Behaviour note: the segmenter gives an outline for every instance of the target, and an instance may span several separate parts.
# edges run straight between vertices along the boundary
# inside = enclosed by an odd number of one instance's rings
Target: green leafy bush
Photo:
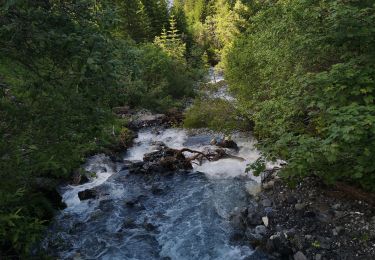
[[[314,173],[319,175],[329,182],[339,180],[357,183],[368,190],[375,190],[375,107],[374,102],[375,80],[375,7],[372,1],[314,1],[310,0],[296,1],[266,1],[251,18],[248,31],[239,38],[226,58],[226,75],[232,90],[238,97],[242,111],[250,112],[255,123],[255,132],[260,141],[259,145],[267,158],[282,158],[289,162],[283,173],[289,176],[303,176]]]
[[[226,132],[230,132],[234,130],[239,130],[248,128],[249,122],[241,117],[235,107],[228,101],[218,98],[216,99],[197,99],[193,105],[187,110],[185,114],[184,125],[187,128],[209,128],[217,131]]]

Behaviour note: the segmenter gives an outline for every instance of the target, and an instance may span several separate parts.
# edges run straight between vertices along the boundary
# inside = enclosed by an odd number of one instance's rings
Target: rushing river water
[[[253,140],[249,137],[233,136],[240,149],[237,155],[246,159],[245,163],[234,159],[224,159],[214,162],[206,162],[199,166],[195,165],[194,170],[187,172],[177,172],[173,174],[130,174],[127,169],[128,161],[142,160],[144,154],[153,151],[155,142],[162,142],[172,148],[186,147],[197,150],[203,150],[210,146],[210,140],[215,136],[208,134],[191,134],[181,129],[167,129],[159,131],[144,129],[124,156],[124,162],[114,162],[104,155],[97,155],[88,159],[85,167],[88,171],[96,173],[96,177],[91,182],[78,186],[67,186],[60,189],[67,208],[59,213],[49,231],[44,243],[48,253],[60,259],[169,259],[177,260],[192,259],[229,259],[265,259],[255,253],[251,247],[230,240],[236,231],[229,221],[230,214],[235,208],[248,205],[250,198],[247,191],[256,181],[245,173],[246,164],[254,161],[260,156],[255,149]],[[79,201],[78,192],[94,187],[100,191],[101,195],[98,199]]]

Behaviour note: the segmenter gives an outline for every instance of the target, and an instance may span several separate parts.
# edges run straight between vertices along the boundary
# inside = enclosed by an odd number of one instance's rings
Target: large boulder
[[[79,199],[82,201],[82,200],[86,200],[96,198],[98,194],[96,190],[92,189],[86,189],[88,190],[80,191],[78,194]]]

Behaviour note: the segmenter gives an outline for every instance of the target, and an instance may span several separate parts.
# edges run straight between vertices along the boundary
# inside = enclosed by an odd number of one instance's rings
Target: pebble
[[[294,260],[307,260],[306,256],[300,251],[299,251],[295,254],[294,255]]]
[[[297,203],[296,205],[295,203],[295,208],[298,212],[299,211],[303,210],[306,206],[306,204],[304,203]]]
[[[338,210],[341,206],[341,204],[339,203],[335,204],[331,207],[335,210]]]
[[[337,226],[335,229],[335,230],[338,234],[342,234],[344,231],[344,227],[340,226]]]
[[[263,207],[271,207],[272,205],[272,204],[271,200],[267,199],[263,199],[261,203]]]
[[[331,240],[328,238],[323,237],[319,236],[318,239],[320,246],[323,249],[330,249],[331,247]]]
[[[267,216],[263,217],[262,216],[262,220],[263,222],[265,227],[268,227],[269,225],[269,220]]]
[[[267,228],[263,225],[259,225],[255,227],[255,233],[259,235],[265,235],[267,232]]]
[[[272,180],[268,182],[263,184],[263,189],[268,190],[272,189],[274,186],[275,182]]]
[[[274,209],[271,207],[267,207],[263,209],[265,210],[263,211],[267,214],[266,215],[270,214],[274,212]]]
[[[320,254],[316,254],[314,260],[321,260],[322,259],[322,255]]]
[[[258,225],[262,224],[262,220],[261,215],[258,215],[260,214],[254,212],[250,212],[247,216],[247,222],[251,225]]]
[[[343,211],[339,211],[335,210],[334,213],[335,217],[338,218],[342,218],[345,214],[345,212]]]
[[[286,200],[288,202],[286,203],[292,204],[296,203],[298,201],[297,198],[292,195],[288,196]]]

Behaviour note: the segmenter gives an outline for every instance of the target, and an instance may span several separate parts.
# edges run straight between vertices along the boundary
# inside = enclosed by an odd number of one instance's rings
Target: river
[[[210,141],[216,134],[202,131],[190,131],[175,128],[154,130],[156,129],[141,129],[132,147],[123,156],[123,162],[114,162],[104,155],[99,154],[89,158],[84,166],[89,172],[95,172],[96,176],[88,183],[82,185],[61,187],[60,193],[68,207],[57,214],[42,245],[49,254],[60,259],[171,259],[175,260],[194,259],[223,259],[267,259],[259,255],[249,246],[233,239],[237,231],[230,221],[230,215],[235,209],[247,206],[251,199],[248,190],[257,185],[257,178],[245,172],[246,165],[260,157],[254,147],[255,141],[247,134],[234,134],[233,138],[240,148],[236,155],[247,159],[243,162],[233,159],[224,159],[214,162],[205,162],[201,165],[194,165],[194,170],[167,174],[131,174],[128,170],[128,164],[142,159],[144,154],[155,150],[155,144],[162,142],[172,148],[186,147],[201,151],[211,146]],[[101,191],[101,196],[97,199],[79,201],[78,192],[94,187]]]

